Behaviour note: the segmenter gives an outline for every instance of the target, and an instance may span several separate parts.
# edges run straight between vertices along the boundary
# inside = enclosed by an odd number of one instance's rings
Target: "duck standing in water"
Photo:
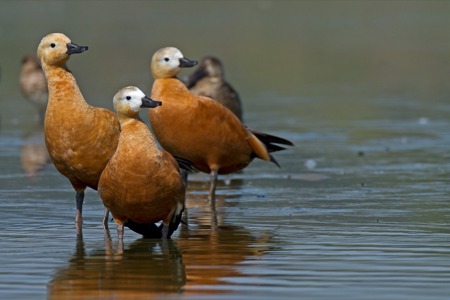
[[[162,104],[149,98],[139,89],[135,87],[127,87],[120,90],[114,97],[114,105],[121,127],[121,131],[117,150],[105,168],[100,178],[98,189],[99,194],[106,208],[110,210],[118,226],[119,240],[123,240],[124,225],[132,229],[141,226],[147,226],[146,232],[149,237],[158,237],[169,238],[177,228],[181,220],[181,215],[184,209],[185,195],[185,188],[177,162],[168,152],[159,149],[147,125],[140,120],[138,115],[142,107],[154,108]],[[151,224],[162,220],[162,227],[159,232],[154,224]]]
[[[101,173],[114,153],[118,143],[120,129],[116,115],[110,110],[95,107],[88,104],[81,93],[74,76],[66,64],[72,54],[81,53],[87,50],[88,46],[80,46],[71,42],[68,37],[60,33],[53,33],[44,37],[39,44],[37,52],[43,69],[46,76],[49,94],[44,123],[45,142],[51,159],[57,170],[69,180],[76,192],[76,217],[77,229],[81,230],[82,218],[82,208],[86,186],[96,190]],[[108,211],[105,211],[103,222],[107,224]]]
[[[188,60],[177,48],[167,47],[159,50],[153,55],[151,63],[151,71],[154,78],[151,97],[162,102],[162,106],[149,111],[151,126],[156,137],[164,149],[173,155],[189,160],[200,171],[210,174],[209,200],[213,207],[215,203],[215,193],[218,175],[227,174],[238,171],[246,167],[255,157],[278,164],[270,152],[286,149],[276,144],[293,146],[290,141],[270,135],[249,130],[230,110],[211,98],[193,95],[187,88],[176,76],[183,67],[191,67],[196,65],[196,61]]]
[[[202,59],[195,72],[189,75],[186,80],[186,85],[192,94],[211,98],[222,104],[233,112],[241,121],[243,120],[242,115],[243,115],[241,102],[238,94],[234,88],[225,80],[223,66],[221,62],[217,57],[208,56]]]

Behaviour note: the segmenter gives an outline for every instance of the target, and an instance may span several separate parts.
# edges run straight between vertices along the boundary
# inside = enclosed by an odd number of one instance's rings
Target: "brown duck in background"
[[[152,56],[151,69],[154,79],[151,97],[162,102],[162,106],[149,110],[150,122],[155,135],[163,148],[173,155],[189,160],[200,171],[210,174],[211,178],[210,183],[209,198],[213,206],[215,199],[215,192],[218,174],[228,174],[245,168],[255,157],[278,164],[270,152],[286,149],[276,144],[293,146],[292,142],[278,137],[249,130],[230,110],[211,98],[193,95],[181,81],[176,77],[182,67],[193,67],[197,62],[186,59],[178,48],[168,47],[159,50]]]
[[[38,112],[40,121],[43,122],[44,120],[45,112],[48,100],[48,90],[45,75],[42,69],[38,59],[33,55],[28,55],[23,57],[21,66],[21,70],[19,79],[20,87],[23,96],[35,106]]]
[[[222,104],[229,109],[242,121],[243,119],[243,114],[241,102],[238,94],[234,88],[225,80],[223,66],[221,62],[217,57],[208,56],[203,58],[195,71],[186,78],[186,85],[192,94],[211,98]]]
[[[143,107],[153,108],[162,104],[149,98],[139,89],[135,87],[127,87],[120,90],[114,97],[114,106],[118,116],[121,127],[121,131],[118,146],[116,151],[105,168],[100,178],[98,189],[99,194],[106,208],[110,210],[118,226],[119,241],[123,240],[124,225],[134,229],[128,223],[145,226],[162,220],[162,229],[158,232],[155,225],[153,236],[149,227],[146,234],[150,237],[157,237],[169,238],[178,227],[184,207],[185,197],[185,188],[177,162],[168,152],[159,149],[147,125],[140,119],[138,114]]]
[[[74,76],[68,68],[66,64],[72,54],[85,52],[87,47],[74,44],[68,37],[60,33],[54,33],[46,36],[41,40],[37,52],[47,79],[49,94],[49,98],[45,116],[44,128],[46,145],[52,161],[58,171],[63,175],[68,178],[76,192],[76,205],[77,209],[76,218],[77,226],[82,224],[82,209],[85,188],[89,187],[96,190],[101,173],[116,149],[119,137],[119,125],[116,115],[110,110],[95,107],[88,104],[81,93]],[[104,214],[104,225],[107,221],[107,213]]]

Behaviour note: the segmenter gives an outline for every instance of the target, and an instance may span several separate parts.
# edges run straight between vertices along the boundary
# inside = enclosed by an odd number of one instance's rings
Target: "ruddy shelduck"
[[[169,153],[159,148],[146,124],[142,122],[138,114],[142,107],[153,108],[162,104],[149,98],[137,87],[127,87],[120,90],[114,97],[113,102],[121,127],[121,131],[117,150],[105,168],[100,178],[98,192],[106,208],[110,210],[118,226],[119,241],[123,239],[124,225],[133,228],[129,223],[139,226],[158,222],[162,220],[160,235],[164,238],[169,238],[177,228],[181,220],[181,215],[184,209],[185,195],[185,186],[182,179],[177,162]],[[157,232],[153,237],[159,237]]]
[[[209,198],[213,206],[215,199],[215,193],[218,174],[228,174],[245,168],[255,157],[278,164],[270,152],[285,149],[275,144],[293,145],[290,141],[270,135],[249,130],[230,110],[211,98],[193,95],[181,81],[176,77],[182,67],[193,67],[197,62],[185,58],[178,48],[168,47],[159,50],[152,56],[151,69],[154,79],[151,97],[162,102],[162,106],[149,111],[151,125],[156,137],[164,149],[173,155],[189,160],[200,171],[211,174]]]
[[[242,105],[238,94],[234,88],[225,80],[223,65],[221,61],[217,58],[212,56],[208,56],[203,58],[194,72],[187,77],[186,84],[191,93],[195,95],[209,97],[219,102],[229,109],[242,121]]]
[[[19,80],[20,88],[23,96],[35,106],[38,112],[40,121],[43,122],[48,99],[48,90],[45,75],[38,60],[36,56],[32,55],[23,56],[20,75]]]
[[[45,142],[52,161],[58,171],[63,175],[68,178],[76,192],[76,224],[82,224],[82,208],[85,189],[89,187],[96,190],[101,173],[116,149],[118,142],[120,129],[116,115],[109,110],[92,106],[86,102],[78,86],[74,76],[66,64],[72,54],[85,52],[89,47],[76,45],[66,36],[60,33],[53,33],[44,37],[39,44],[37,52],[47,80],[49,95],[44,124]],[[107,221],[107,210],[104,217],[104,225]]]

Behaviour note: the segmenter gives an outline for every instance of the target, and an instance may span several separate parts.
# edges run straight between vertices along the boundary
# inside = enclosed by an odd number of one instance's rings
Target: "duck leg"
[[[77,209],[75,221],[77,224],[81,224],[82,222],[82,209],[84,198],[84,190],[80,191],[77,191],[76,196],[76,207]]]
[[[109,211],[106,207],[105,209],[103,219],[103,227],[104,229],[108,229],[108,225]]]
[[[215,208],[215,193],[217,184],[218,174],[218,169],[214,168],[211,169],[210,178],[210,184],[209,197],[210,205]]]

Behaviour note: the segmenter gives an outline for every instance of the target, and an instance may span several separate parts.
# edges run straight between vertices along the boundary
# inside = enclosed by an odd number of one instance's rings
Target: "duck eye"
[[[168,59],[170,58],[166,57],[165,56],[164,61],[168,62],[170,60]]]
[[[127,100],[131,100],[131,96],[127,96],[126,98]]]
[[[55,43],[51,43],[50,45],[53,49],[54,47],[55,49],[56,45]]]

